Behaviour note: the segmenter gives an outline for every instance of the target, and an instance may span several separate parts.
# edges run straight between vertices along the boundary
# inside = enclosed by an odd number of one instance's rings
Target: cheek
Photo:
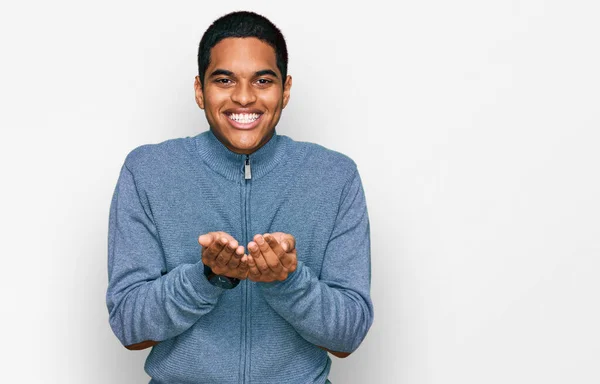
[[[283,96],[282,92],[278,91],[273,91],[275,92],[270,92],[264,95],[263,94],[262,100],[265,106],[266,106],[274,113],[278,111],[282,104],[282,96]]]
[[[219,108],[225,102],[226,102],[228,96],[225,93],[221,92],[210,92],[210,91],[205,93],[204,98],[205,106],[209,109],[213,110],[211,109]]]

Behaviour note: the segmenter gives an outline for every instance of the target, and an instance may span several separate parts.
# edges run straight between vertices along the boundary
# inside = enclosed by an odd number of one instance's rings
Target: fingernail
[[[287,252],[288,248],[288,245],[285,241],[282,245],[283,250]]]
[[[264,244],[264,240],[262,236],[259,236],[257,240],[258,244],[260,244],[260,245]]]

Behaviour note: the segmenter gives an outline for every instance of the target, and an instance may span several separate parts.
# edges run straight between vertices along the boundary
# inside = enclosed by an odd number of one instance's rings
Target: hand
[[[206,265],[210,267],[215,274],[235,278],[242,280],[247,278],[248,274],[249,266],[247,261],[248,257],[244,254],[244,247],[238,245],[238,243],[232,236],[225,232],[221,231],[210,232],[199,237],[198,241],[202,248],[202,262]]]
[[[253,242],[248,243],[248,249],[250,253],[247,258],[249,267],[248,277],[251,281],[260,282],[282,281],[287,279],[288,275],[296,270],[297,264],[297,259],[295,245],[295,239],[292,235],[279,232],[271,234],[267,233],[263,236],[259,234],[255,235]]]

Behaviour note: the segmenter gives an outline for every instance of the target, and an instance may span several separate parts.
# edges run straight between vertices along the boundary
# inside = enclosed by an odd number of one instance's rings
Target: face
[[[196,100],[200,108],[204,110],[209,124],[216,137],[231,151],[242,154],[250,154],[269,141],[280,118],[282,110],[288,103],[292,81],[291,76],[287,76],[284,83],[276,63],[275,50],[269,45],[256,38],[226,38],[217,43],[211,50],[211,60],[204,76],[204,89],[200,84],[199,77],[195,78],[195,90]]]

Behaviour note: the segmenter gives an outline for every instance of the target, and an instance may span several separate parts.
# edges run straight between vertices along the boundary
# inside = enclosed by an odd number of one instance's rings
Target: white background
[[[296,140],[316,142],[354,158],[364,182],[371,224],[375,324],[357,352],[343,360],[333,357],[332,383],[598,383],[600,351],[600,260],[600,140],[599,7],[595,1],[430,1],[390,2],[373,0],[356,5],[321,1],[282,2],[120,1],[29,1],[0,6],[0,78],[2,275],[0,279],[3,383],[144,383],[149,380],[142,368],[147,351],[131,352],[122,347],[109,328],[105,302],[108,211],[113,190],[125,155],[138,145],[197,134],[208,129],[204,115],[194,102],[193,90],[198,42],[209,23],[226,12],[243,9],[263,13],[280,27],[287,38],[293,84],[291,100],[277,129]]]

